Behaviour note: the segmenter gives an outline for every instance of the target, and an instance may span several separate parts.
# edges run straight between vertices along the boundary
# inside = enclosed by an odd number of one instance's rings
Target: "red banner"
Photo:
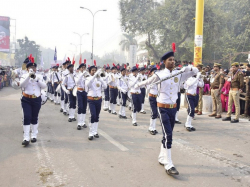
[[[10,19],[11,18],[7,17],[0,16],[0,52],[9,52],[10,48]]]

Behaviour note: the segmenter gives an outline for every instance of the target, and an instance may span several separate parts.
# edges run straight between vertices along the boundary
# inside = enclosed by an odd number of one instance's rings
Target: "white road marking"
[[[117,147],[122,151],[127,151],[130,150],[115,140],[107,134],[107,133],[100,129],[98,129],[98,132],[111,143]]]

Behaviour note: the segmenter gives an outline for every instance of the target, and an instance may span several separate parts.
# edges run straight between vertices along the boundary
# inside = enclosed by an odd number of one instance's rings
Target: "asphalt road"
[[[250,186],[250,122],[242,119],[239,124],[233,124],[219,120],[208,118],[207,115],[197,116],[192,124],[197,128],[196,132],[187,132],[182,125],[176,125],[174,132],[174,141],[172,151],[172,159],[180,174],[176,177],[168,176],[162,166],[158,164],[158,157],[161,143],[161,128],[158,119],[157,124],[158,135],[153,136],[148,133],[148,126],[150,115],[148,103],[146,103],[146,114],[138,114],[138,127],[132,126],[131,119],[123,120],[102,110],[100,119],[99,130],[100,139],[88,140],[88,129],[76,131],[76,122],[68,123],[66,117],[59,112],[60,107],[48,102],[42,107],[39,117],[39,127],[38,142],[25,147],[21,147],[22,137],[20,91],[5,87],[0,93],[0,187],[32,187],[36,186],[55,187],[65,186],[74,187],[82,186],[105,187],[161,187],[165,186],[206,187],[227,187]],[[184,123],[187,113],[183,108],[180,113],[180,120]],[[127,116],[131,115],[126,109]]]

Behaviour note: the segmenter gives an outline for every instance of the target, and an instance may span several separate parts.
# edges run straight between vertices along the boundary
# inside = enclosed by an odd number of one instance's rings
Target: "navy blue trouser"
[[[47,86],[48,92],[49,93],[54,94],[52,86],[52,84],[53,83],[49,82],[47,84],[48,88]]]
[[[127,96],[128,98],[127,93],[125,95],[122,91],[121,93],[122,105],[123,106],[125,107],[126,106]]]
[[[176,106],[178,112],[180,108],[181,96],[181,94],[182,93],[178,92],[178,98],[176,102],[177,104],[177,108]]]
[[[172,144],[172,133],[174,128],[175,122],[175,116],[177,111],[176,108],[160,108],[159,106],[158,111],[160,115],[160,120],[162,127],[163,136],[162,143],[164,147],[165,148],[170,149]]]
[[[65,92],[64,91],[61,86],[61,101],[65,100],[64,99]]]
[[[54,91],[54,96],[57,96],[57,93],[60,98],[60,94],[56,92],[56,89],[58,85],[58,83],[54,83],[54,89],[53,87]]]
[[[77,91],[77,95],[78,107],[78,114],[86,114],[87,102],[87,93],[85,91],[79,92],[81,91]]]
[[[106,89],[104,89],[105,101],[109,101],[110,97],[109,99],[109,87],[108,85]]]
[[[96,100],[89,100],[88,98],[89,107],[91,115],[91,123],[99,122],[99,116],[101,109],[101,107],[102,99]]]
[[[142,98],[141,94],[132,94],[132,104],[133,106],[132,107],[133,113],[140,112],[141,110],[141,103],[142,105],[141,100],[142,102],[141,96]]]
[[[149,100],[151,109],[151,119],[156,119],[158,117],[157,104],[156,97],[153,97],[149,96]]]
[[[141,101],[143,105],[145,101],[146,89],[144,88],[140,88],[141,92],[141,94],[142,98],[141,96],[142,101]]]
[[[71,108],[75,109],[76,107],[76,98],[73,94],[71,90],[69,95],[68,93],[69,103],[69,108]]]
[[[195,112],[195,108],[198,104],[198,102],[199,96],[197,100],[197,97],[196,96],[188,95],[187,96],[188,109],[187,111],[189,116],[194,117]]]
[[[21,104],[23,109],[23,125],[37,124],[38,120],[38,116],[41,106],[41,97],[33,98],[29,98],[22,96],[21,100]]]
[[[110,103],[113,104],[117,104],[117,101],[116,101],[118,94],[118,89],[110,88]]]
[[[69,101],[68,97],[69,98],[67,93],[65,91],[64,93],[64,102],[65,104],[68,103],[68,99]]]

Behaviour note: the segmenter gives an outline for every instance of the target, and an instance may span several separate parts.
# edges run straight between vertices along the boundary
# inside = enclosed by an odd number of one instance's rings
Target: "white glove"
[[[201,73],[199,71],[197,74],[197,78],[200,79],[201,77]]]
[[[191,67],[189,66],[182,68],[183,73],[184,72],[188,72],[191,71]]]
[[[70,91],[68,90],[67,89],[66,94],[70,94]]]
[[[99,75],[102,70],[101,69],[97,70],[97,71],[94,75],[95,77]]]
[[[139,88],[139,86],[140,85],[136,84],[134,86],[135,89]]]

